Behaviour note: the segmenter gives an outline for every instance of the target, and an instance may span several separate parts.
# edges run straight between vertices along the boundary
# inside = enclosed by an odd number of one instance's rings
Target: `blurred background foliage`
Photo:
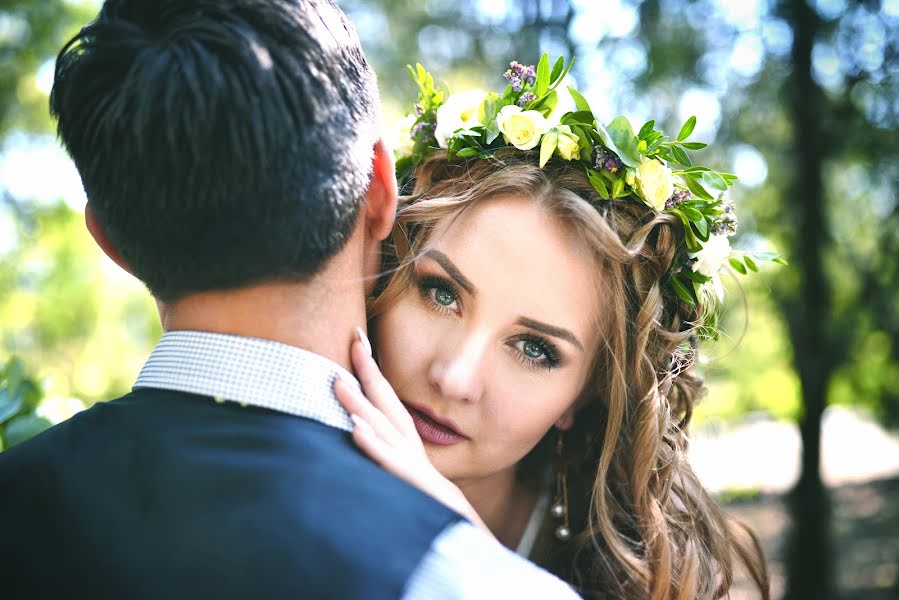
[[[791,267],[769,267],[730,291],[723,341],[709,349],[702,368],[711,389],[694,422],[735,421],[755,412],[798,423],[803,445],[801,475],[793,493],[794,535],[788,596],[826,599],[835,587],[826,574],[831,554],[827,536],[828,502],[820,477],[820,422],[826,404],[862,405],[887,427],[899,426],[899,161],[897,51],[899,44],[899,0],[571,0],[344,0],[339,2],[356,24],[367,53],[380,78],[387,124],[409,112],[415,91],[404,66],[420,62],[453,89],[503,89],[502,72],[511,59],[533,64],[542,52],[577,57],[570,81],[607,121],[622,113],[638,125],[651,117],[669,133],[693,113],[700,119],[693,137],[713,145],[701,154],[703,163],[741,176],[732,194],[742,218],[736,248],[779,251],[791,261]],[[32,417],[57,422],[86,405],[126,392],[160,331],[152,301],[139,284],[122,273],[98,251],[82,225],[83,193],[72,167],[57,148],[47,107],[55,53],[98,9],[95,0],[0,0],[0,366],[5,364],[0,393],[0,434],[10,438],[11,419]],[[43,403],[35,392],[13,412],[13,396],[24,391],[22,380],[44,391]]]

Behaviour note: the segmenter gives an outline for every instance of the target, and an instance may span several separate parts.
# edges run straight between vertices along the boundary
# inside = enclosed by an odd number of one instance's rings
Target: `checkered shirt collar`
[[[201,331],[172,331],[163,335],[139,374],[133,389],[148,388],[164,389],[209,396],[220,402],[228,401],[265,408],[297,416],[313,419],[330,426],[352,432],[352,421],[334,396],[333,383],[338,374],[351,383],[358,383],[354,376],[333,361],[306,350],[274,341]]]

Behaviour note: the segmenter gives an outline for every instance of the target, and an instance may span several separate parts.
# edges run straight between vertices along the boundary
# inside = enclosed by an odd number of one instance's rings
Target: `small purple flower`
[[[593,147],[596,153],[595,166],[596,171],[604,169],[613,174],[618,172],[622,168],[623,164],[616,155],[606,150],[604,147],[598,145]]]
[[[523,108],[530,102],[536,99],[535,93],[528,91],[521,95],[518,101],[518,105]]]
[[[676,189],[673,193],[671,197],[667,200],[665,204],[665,208],[668,209],[672,208],[684,201],[690,196],[688,190]]]
[[[421,121],[413,126],[411,130],[410,137],[414,137],[424,132],[433,132],[436,124],[426,121]]]
[[[536,69],[533,65],[527,66],[521,64],[516,61],[511,61],[510,66],[503,75],[512,86],[514,91],[518,92],[522,90],[524,85],[534,85],[536,78]]]
[[[536,79],[536,68],[532,65],[522,69],[520,76],[527,81],[528,84],[533,85]]]
[[[735,213],[735,208],[733,202],[726,202],[723,207],[724,213],[715,225],[714,229],[714,233],[727,235],[729,237],[736,234],[738,225],[738,220]]]
[[[416,115],[420,116],[424,114],[424,110],[420,103],[416,102],[414,106]]]

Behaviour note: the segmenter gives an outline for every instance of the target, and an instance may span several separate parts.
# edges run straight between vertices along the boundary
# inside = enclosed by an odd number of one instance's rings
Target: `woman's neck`
[[[514,551],[519,543],[537,500],[537,493],[517,481],[514,469],[509,469],[486,478],[472,480],[454,481],[469,502],[496,538],[505,546]]]

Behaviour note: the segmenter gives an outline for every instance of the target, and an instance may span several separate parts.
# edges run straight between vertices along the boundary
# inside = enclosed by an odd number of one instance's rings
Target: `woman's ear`
[[[579,403],[576,403],[569,407],[566,411],[555,423],[556,428],[562,431],[568,431],[573,427],[575,420],[575,415],[579,407]]]
[[[97,218],[89,203],[85,206],[85,219],[86,227],[97,244],[106,255],[121,268],[129,274],[135,275],[132,269],[109,238],[105,230]]]
[[[386,239],[392,230],[395,217],[397,202],[397,188],[395,170],[395,165],[392,153],[387,147],[383,140],[379,140],[374,146],[372,178],[365,199],[365,217],[367,233],[374,239],[380,241]]]

